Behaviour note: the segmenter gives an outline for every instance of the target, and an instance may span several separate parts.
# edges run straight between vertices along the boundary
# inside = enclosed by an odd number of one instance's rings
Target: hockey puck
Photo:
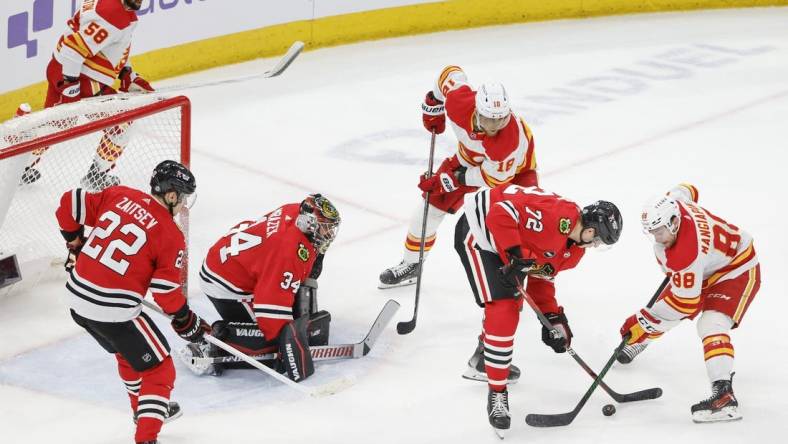
[[[616,410],[615,406],[611,404],[608,404],[603,407],[602,411],[604,416],[611,416],[615,414]]]

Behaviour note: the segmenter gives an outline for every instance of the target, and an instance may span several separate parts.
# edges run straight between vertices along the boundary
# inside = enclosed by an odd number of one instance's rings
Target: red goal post
[[[22,268],[22,279],[32,286],[51,265],[62,264],[66,255],[65,244],[60,234],[54,213],[63,192],[75,188],[86,188],[95,192],[101,187],[86,179],[94,158],[98,158],[98,150],[111,146],[116,150],[121,147],[122,151],[110,173],[123,184],[149,193],[150,174],[158,163],[167,159],[177,160],[188,167],[190,163],[191,107],[189,99],[183,96],[165,97],[158,95],[118,95],[83,100],[73,104],[57,106],[0,123],[0,258],[15,255]],[[21,179],[32,164],[40,174],[39,178],[30,184]],[[177,220],[188,240],[188,212],[184,212]]]

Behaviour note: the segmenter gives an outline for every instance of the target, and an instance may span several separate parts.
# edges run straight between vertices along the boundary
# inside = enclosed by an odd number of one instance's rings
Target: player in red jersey
[[[168,343],[156,325],[141,309],[141,301],[149,290],[159,306],[173,317],[172,326],[179,335],[189,341],[198,341],[210,327],[189,308],[180,283],[185,248],[184,237],[173,218],[181,211],[196,187],[195,178],[189,170],[178,162],[168,160],[159,164],[152,173],[150,194],[123,186],[114,186],[97,193],[87,193],[80,188],[63,193],[56,215],[70,253],[67,287],[71,315],[75,322],[89,332],[105,350],[116,355],[120,377],[126,386],[137,426],[135,440],[139,443],[155,443],[163,422],[181,415],[180,406],[168,400],[176,377]],[[94,227],[86,239],[83,235],[85,225]]]
[[[200,272],[201,287],[223,320],[213,324],[214,335],[249,355],[256,355],[279,351],[279,370],[285,370],[291,379],[299,382],[314,372],[307,345],[325,345],[328,340],[328,324],[331,318],[326,311],[317,311],[316,289],[324,255],[337,234],[340,222],[339,213],[331,202],[321,194],[312,194],[300,203],[285,204],[255,221],[244,221],[234,227],[210,248]],[[220,374],[222,369],[231,366],[194,366],[191,357],[218,356],[225,353],[207,344],[190,344],[183,352],[184,362],[197,373]],[[295,362],[295,367],[283,364]]]
[[[760,287],[760,267],[751,235],[697,205],[698,191],[693,185],[682,184],[645,206],[641,220],[644,231],[653,239],[656,258],[663,271],[670,274],[671,283],[660,295],[656,303],[627,318],[620,331],[622,336],[630,335],[629,342],[617,359],[623,363],[629,363],[653,340],[677,325],[684,319],[693,319],[700,314],[697,325],[697,333],[702,342],[707,373],[712,386],[712,396],[692,406],[691,411],[694,422],[730,421],[742,418],[732,387],[734,349],[729,335],[730,330],[738,327]]]
[[[483,328],[477,349],[468,364],[470,372],[488,381],[489,389],[487,409],[490,423],[501,436],[510,425],[507,384],[512,360],[514,337],[519,321],[523,301],[516,287],[525,281],[525,289],[555,328],[562,332],[562,337],[552,338],[547,328],[542,327],[542,341],[558,353],[563,353],[571,343],[572,335],[563,307],[558,305],[555,295],[554,277],[561,271],[575,267],[583,256],[586,248],[614,244],[619,239],[622,228],[621,214],[613,203],[598,201],[581,209],[573,202],[539,188],[505,185],[466,195],[464,213],[458,221],[455,231],[455,249],[459,255],[478,305],[484,308]]]
[[[61,104],[72,103],[84,98],[115,94],[114,83],[116,78],[120,80],[120,91],[125,92],[133,91],[148,92],[154,91],[151,85],[134,71],[129,63],[131,40],[138,21],[136,13],[141,7],[142,0],[84,0],[80,8],[68,22],[68,29],[60,38],[46,72],[48,84],[45,103],[46,108]],[[130,122],[105,130],[89,170],[81,182],[82,187],[91,190],[100,190],[120,183],[119,177],[109,174],[129,141],[128,129]],[[23,172],[22,182],[28,184],[37,181],[41,175],[38,166],[47,147],[33,152],[33,161]],[[77,121],[64,121],[60,124],[66,128],[74,125]]]
[[[430,192],[429,208],[426,226],[424,252],[429,252],[435,242],[437,229],[446,214],[454,214],[462,205],[464,195],[481,187],[488,188],[511,182],[523,186],[538,186],[533,135],[524,120],[511,112],[508,96],[503,86],[497,83],[483,84],[477,91],[471,87],[463,70],[456,66],[448,66],[441,72],[433,89],[427,93],[423,106],[423,124],[427,130],[440,135],[446,128],[446,117],[458,140],[457,153],[445,159],[434,175],[429,179],[422,176],[419,187],[423,192]],[[414,284],[417,276],[423,214],[423,204],[419,204],[412,216],[405,242],[403,258],[401,263],[385,270],[380,274],[379,288],[388,288]]]

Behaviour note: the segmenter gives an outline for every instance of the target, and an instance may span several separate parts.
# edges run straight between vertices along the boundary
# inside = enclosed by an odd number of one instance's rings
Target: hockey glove
[[[204,333],[208,333],[212,330],[209,325],[195,313],[189,309],[187,305],[184,305],[173,318],[171,324],[175,332],[182,338],[193,343],[199,342],[203,337]]]
[[[61,230],[61,234],[66,241],[66,246],[68,253],[64,266],[65,270],[69,273],[73,268],[77,258],[86,240],[84,236],[84,226],[80,226],[78,230],[70,232]]]
[[[443,172],[432,176],[428,178],[426,175],[422,175],[418,186],[422,191],[437,194],[449,193],[458,189],[461,184],[455,174]]]
[[[426,129],[431,132],[433,131],[437,134],[442,134],[445,130],[445,110],[444,103],[436,98],[431,90],[426,94],[423,104],[422,102],[423,124]]]
[[[121,83],[119,90],[126,93],[131,92],[153,92],[154,90],[150,83],[140,76],[138,73],[134,72],[130,66],[125,66],[120,72],[118,77]]]
[[[562,353],[566,352],[567,348],[571,346],[571,342],[573,335],[562,307],[559,307],[559,313],[545,313],[545,316],[552,325],[552,330],[543,325],[542,328],[542,340],[545,344],[553,349],[557,353]],[[555,335],[556,331],[560,336]]]
[[[79,100],[81,96],[80,79],[77,77],[64,76],[64,78],[57,83],[57,89],[61,96],[59,104],[73,103]]]
[[[630,345],[640,343],[660,336],[664,333],[659,329],[660,320],[653,316],[650,312],[643,308],[639,312],[627,318],[619,331],[623,339],[628,337],[627,343]]]
[[[537,267],[537,262],[533,259],[524,259],[515,255],[509,255],[510,262],[499,268],[499,275],[502,282],[507,288],[515,289],[519,286],[522,285],[528,273]]]

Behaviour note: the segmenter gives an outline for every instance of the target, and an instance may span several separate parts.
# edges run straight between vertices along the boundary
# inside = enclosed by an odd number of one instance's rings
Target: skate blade
[[[167,416],[164,421],[165,424],[169,423],[183,416],[183,411],[184,410],[180,409],[175,414],[171,416]]]
[[[704,411],[696,412],[692,414],[692,418],[693,422],[698,423],[729,422],[730,421],[742,420],[742,416],[738,411],[737,407],[726,407],[716,412]]]
[[[502,440],[506,437],[505,436],[507,429],[500,429],[493,427],[493,431],[497,437],[501,440]]]
[[[377,289],[388,289],[401,287],[413,285],[416,283],[416,278],[410,278],[412,279],[407,279],[400,282],[396,284],[387,284],[380,282],[379,281]]]
[[[465,379],[474,381],[483,382],[488,382],[488,378],[486,374],[479,372],[474,369],[468,368],[461,376]],[[507,379],[507,385],[515,384],[518,382],[519,378],[517,379]]]

